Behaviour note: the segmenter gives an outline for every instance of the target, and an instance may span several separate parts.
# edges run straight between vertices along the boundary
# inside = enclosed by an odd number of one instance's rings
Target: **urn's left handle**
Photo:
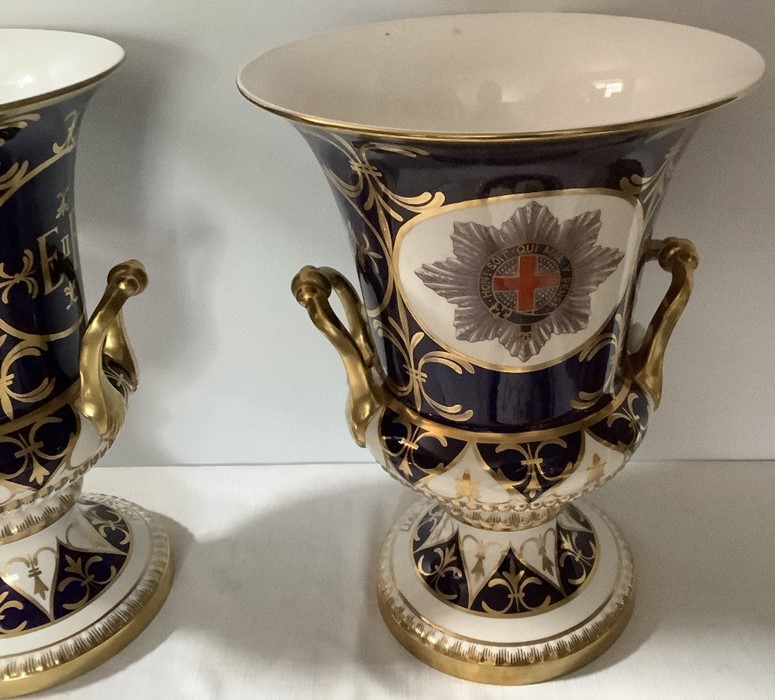
[[[332,268],[305,266],[292,280],[292,291],[296,299],[307,311],[312,322],[325,335],[338,351],[346,371],[349,391],[348,406],[348,418],[351,431],[356,442],[362,448],[365,444],[366,430],[370,421],[381,405],[379,384],[373,379],[377,362],[375,350],[370,337],[364,308],[352,286],[342,275]],[[349,329],[344,326],[331,307],[328,300],[333,289],[337,293],[347,316]]]
[[[105,373],[104,360],[109,359],[122,368],[133,391],[137,387],[138,377],[136,361],[123,323],[122,308],[127,299],[141,293],[147,286],[148,278],[144,266],[138,260],[129,260],[114,267],[109,272],[105,292],[90,319],[83,337],[80,354],[80,387],[75,406],[95,427],[104,440],[111,441],[116,437],[124,421],[126,410],[125,399],[111,383]]]

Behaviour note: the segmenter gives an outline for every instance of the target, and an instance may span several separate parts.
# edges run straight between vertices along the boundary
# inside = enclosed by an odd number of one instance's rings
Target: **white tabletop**
[[[632,548],[636,561],[637,595],[634,617],[616,644],[600,658],[573,674],[539,686],[508,688],[478,685],[448,677],[419,663],[394,640],[380,619],[375,596],[375,564],[379,545],[392,520],[414,496],[387,478],[375,464],[190,467],[96,468],[86,478],[86,490],[119,495],[163,514],[176,558],[176,578],[168,600],[153,624],[123,651],[97,669],[43,696],[62,699],[147,698],[445,698],[545,698],[774,698],[775,689],[775,462],[677,462],[633,465],[589,497],[614,518]]]

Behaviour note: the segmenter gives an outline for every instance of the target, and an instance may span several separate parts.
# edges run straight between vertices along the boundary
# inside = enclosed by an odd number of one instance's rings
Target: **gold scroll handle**
[[[117,364],[126,372],[133,390],[137,387],[138,377],[136,361],[123,324],[122,308],[127,299],[140,293],[147,287],[148,278],[144,266],[138,260],[130,260],[112,267],[108,275],[106,289],[89,322],[82,340],[80,356],[80,387],[75,406],[95,427],[104,440],[112,441],[118,433],[126,415],[126,404],[122,395],[108,380],[103,367],[103,358],[108,358]]]
[[[350,429],[357,444],[365,447],[365,433],[370,420],[381,405],[379,386],[374,376],[377,363],[375,350],[370,337],[364,308],[355,291],[348,281],[334,269],[324,267],[304,266],[292,281],[292,291],[296,299],[307,311],[312,322],[329,340],[339,352],[346,371],[349,389],[348,404],[348,418]],[[337,293],[347,317],[349,329],[343,325],[327,301],[333,289]]]
[[[645,254],[645,260],[658,260],[662,268],[673,275],[670,286],[648,327],[640,347],[629,358],[632,376],[652,397],[655,408],[659,405],[662,393],[664,352],[671,335],[690,297],[693,285],[693,274],[698,265],[698,255],[694,244],[686,239],[670,237],[663,240],[653,240],[648,243]]]

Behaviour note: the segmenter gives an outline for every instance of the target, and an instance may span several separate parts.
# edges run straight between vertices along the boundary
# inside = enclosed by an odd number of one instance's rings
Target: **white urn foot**
[[[378,589],[379,608],[392,634],[417,658],[440,671],[472,681],[504,685],[536,683],[576,670],[604,652],[623,631],[633,608],[633,562],[629,549],[609,519],[592,506],[575,502],[550,521],[530,529],[501,532],[481,530],[457,521],[440,507],[421,502],[409,509],[388,534],[380,554]]]
[[[0,544],[0,698],[28,693],[61,683],[94,668],[126,646],[149,624],[166,598],[172,579],[169,540],[157,517],[134,504],[114,497],[90,494],[81,496],[66,514],[48,527],[21,539]]]

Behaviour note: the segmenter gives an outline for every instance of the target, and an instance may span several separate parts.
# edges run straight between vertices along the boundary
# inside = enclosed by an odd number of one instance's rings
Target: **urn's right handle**
[[[310,318],[317,328],[325,335],[338,351],[346,371],[349,389],[348,408],[348,419],[353,437],[359,446],[364,446],[366,429],[372,417],[380,407],[379,390],[372,376],[377,361],[363,306],[352,286],[341,274],[332,268],[305,266],[292,280],[292,291],[297,301],[306,308]],[[349,331],[341,322],[327,301],[332,291],[337,292],[348,319]]]
[[[646,260],[658,260],[662,268],[673,275],[670,286],[648,327],[639,349],[630,355],[629,360],[632,377],[651,395],[655,408],[660,403],[662,391],[664,353],[671,335],[690,297],[693,285],[693,274],[698,265],[698,255],[694,244],[686,239],[671,237],[662,240],[651,240],[647,245],[645,256]]]
[[[138,376],[135,359],[125,330],[121,310],[127,299],[140,293],[146,288],[148,279],[144,266],[138,260],[130,260],[113,267],[108,274],[107,285],[102,298],[92,314],[82,340],[80,356],[80,387],[75,406],[95,427],[104,441],[113,441],[124,421],[126,411],[125,400],[119,391],[113,387],[105,374],[104,357],[118,364],[126,374],[133,391],[137,387]]]

